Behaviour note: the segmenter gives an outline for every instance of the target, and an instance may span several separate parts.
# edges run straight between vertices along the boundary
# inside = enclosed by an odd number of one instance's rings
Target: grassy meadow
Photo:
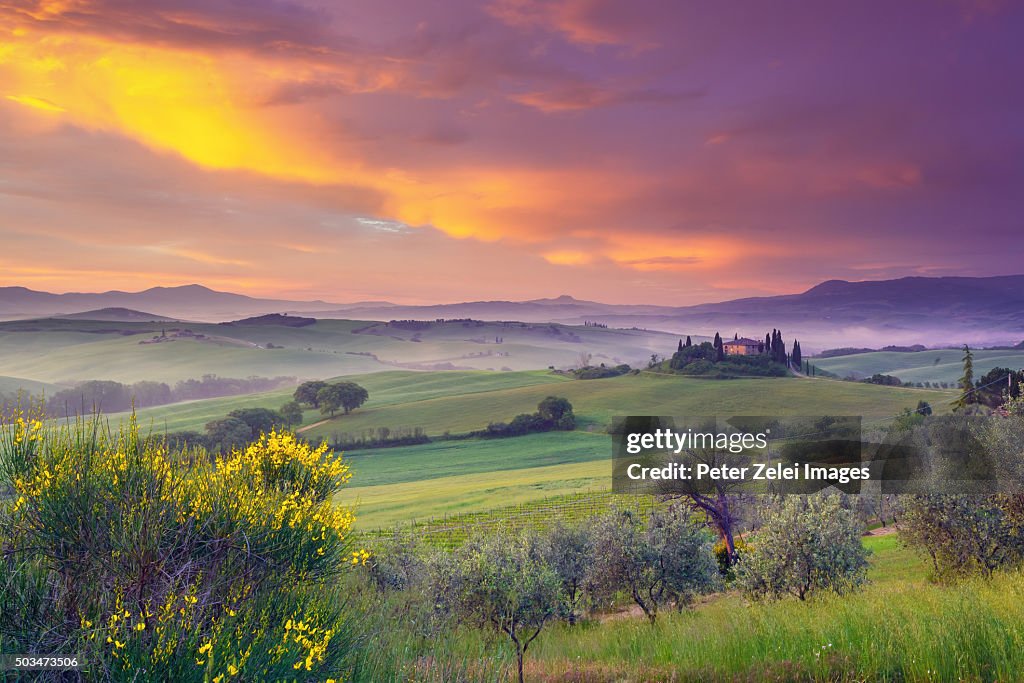
[[[584,490],[600,491],[608,488],[610,444],[604,431],[613,416],[628,414],[706,415],[711,405],[719,414],[862,414],[867,422],[882,421],[923,399],[932,403],[938,413],[948,410],[951,392],[889,387],[816,379],[741,379],[720,381],[647,373],[597,380],[574,380],[546,371],[510,372],[432,372],[392,371],[345,377],[366,386],[371,396],[364,406],[351,414],[327,418],[312,409],[305,412],[302,435],[314,441],[378,429],[421,428],[434,437],[483,429],[492,421],[507,421],[519,413],[532,412],[546,395],[564,396],[572,402],[577,418],[578,430],[502,439],[441,440],[428,444],[345,453],[356,475],[347,496],[355,496],[359,509],[359,529],[371,529],[415,518],[421,519],[480,510]],[[139,425],[155,431],[202,430],[204,424],[241,407],[277,408],[291,396],[288,389],[246,396],[212,399],[139,410]]]
[[[573,366],[582,352],[590,353],[594,362],[644,364],[652,353],[663,354],[675,344],[678,337],[660,332],[540,324],[500,323],[465,324],[461,322],[429,323],[429,327],[415,331],[387,328],[381,323],[346,320],[322,320],[305,327],[195,323],[104,322],[60,319],[0,322],[0,374],[57,384],[100,378],[127,383],[143,380],[170,382],[216,374],[223,377],[284,376],[313,379],[404,368],[418,370],[452,369],[505,371]],[[174,336],[174,329],[205,335],[202,339]],[[169,338],[159,343],[140,343],[166,332]]]
[[[476,371],[446,371],[430,372],[408,371],[389,371],[336,377],[329,381],[356,381],[370,392],[370,399],[361,410],[384,407],[458,394],[470,395],[526,386],[570,381],[546,371],[502,372]],[[193,401],[137,410],[137,415],[141,424],[159,431],[201,430],[207,422],[222,417],[233,410],[253,407],[277,409],[284,403],[291,400],[295,388],[284,388],[268,392]],[[304,426],[323,421],[327,417],[313,409],[304,411]],[[334,425],[346,425],[339,416],[331,420]],[[117,420],[122,416],[115,414],[110,417]],[[382,423],[373,426],[389,426]],[[349,431],[346,427],[338,431]]]
[[[510,419],[518,413],[531,412],[542,399],[552,394],[567,398],[573,405],[579,427],[603,430],[615,415],[643,414],[666,415],[719,415],[768,414],[813,415],[822,413],[862,415],[867,419],[886,418],[925,399],[941,410],[951,395],[947,392],[874,386],[828,380],[783,378],[716,381],[646,373],[599,380],[561,380],[557,386],[545,384],[504,389],[469,395],[454,393],[433,398],[376,406],[373,395],[364,407],[351,415],[337,417],[304,433],[310,437],[329,437],[332,432],[358,432],[380,426],[422,427],[428,434],[461,433],[485,428],[489,421]],[[410,377],[410,385],[415,387],[415,379]]]
[[[16,396],[21,390],[36,395],[54,390],[54,386],[48,383],[16,377],[0,376],[0,396]]]
[[[868,377],[877,373],[895,376],[905,383],[930,382],[947,382],[954,385],[963,374],[962,359],[964,352],[960,349],[939,349],[916,352],[875,352],[828,358],[811,358],[811,362],[818,367],[841,377],[852,375],[859,378]],[[980,377],[996,366],[1017,369],[1024,367],[1024,350],[973,350],[974,378]]]
[[[990,582],[970,581],[950,588],[929,584],[921,558],[901,545],[896,534],[864,538],[871,551],[869,584],[863,591],[847,596],[821,596],[806,604],[793,599],[748,606],[739,595],[727,594],[714,597],[689,612],[667,614],[653,626],[638,618],[609,619],[575,628],[559,625],[539,639],[530,668],[534,681],[565,681],[790,680],[839,681],[1017,681],[1024,668],[1024,577],[1017,572],[999,575]]]

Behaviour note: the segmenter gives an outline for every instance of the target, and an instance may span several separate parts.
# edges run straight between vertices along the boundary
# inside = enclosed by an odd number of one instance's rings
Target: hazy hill
[[[950,343],[1017,342],[1024,336],[1024,275],[980,278],[956,277],[929,278],[915,277],[881,281],[853,282],[834,280],[824,282],[800,294],[783,296],[750,298],[678,309],[676,320],[700,328],[720,327],[728,331],[729,324],[789,329],[816,343],[841,342],[845,347],[867,342],[876,346],[919,343],[931,346]]]
[[[675,308],[653,305],[617,305],[576,299],[566,294],[558,297],[523,301],[508,301],[498,300],[429,305],[363,304],[332,309],[305,312],[322,318],[352,318],[390,320],[404,319],[423,320],[471,318],[489,320],[510,320],[526,322],[560,322],[568,324],[581,324],[585,321],[611,315],[628,316],[656,316],[660,314],[671,314]]]
[[[519,302],[488,301],[426,306],[368,306],[358,309],[359,317],[385,319],[473,318],[580,324],[588,320],[623,328],[638,327],[684,334],[731,334],[758,335],[777,327],[810,343],[811,347],[868,345],[877,347],[895,344],[1016,343],[1024,336],[1024,275],[979,278],[955,277],[932,278],[916,277],[868,282],[826,281],[800,294],[748,298],[684,307],[644,305],[611,305],[564,296]],[[308,313],[321,317],[354,317],[355,310],[345,308]]]
[[[63,315],[58,317],[71,320],[87,320],[111,322],[174,322],[174,318],[159,315],[125,308],[113,307],[99,309]]]
[[[106,379],[127,383],[150,380],[170,383],[214,373],[222,377],[287,376],[309,379],[394,369],[425,370],[482,370],[507,371],[574,367],[584,355],[595,364],[644,366],[652,354],[663,356],[675,348],[679,338],[664,333],[549,324],[458,322],[381,323],[372,321],[320,320],[296,328],[286,324],[242,324],[118,322],[50,318],[0,322],[0,374],[54,383]]]
[[[804,342],[805,353],[832,347],[907,345],[920,343],[929,346],[964,343],[1017,344],[1024,336],[1024,275],[986,277],[907,278],[864,282],[829,280],[798,294],[748,298],[682,307],[647,305],[614,305],[564,296],[523,301],[478,301],[416,306],[369,301],[347,304],[262,299],[213,290],[197,285],[152,288],[138,293],[123,292],[51,294],[18,287],[0,288],[0,318],[44,317],[114,307],[151,311],[161,316],[202,321],[221,321],[286,312],[324,319],[395,320],[469,319],[582,325],[586,320],[620,328],[636,327],[684,334],[760,336],[775,326]]]
[[[23,287],[0,287],[0,319],[7,319],[75,314],[96,309],[121,308],[156,312],[160,315],[178,319],[217,321],[284,310],[306,310],[336,306],[322,301],[310,302],[255,298],[238,294],[217,291],[194,284],[176,287],[155,287],[139,292],[110,291],[101,293],[76,293],[56,294],[31,290]]]

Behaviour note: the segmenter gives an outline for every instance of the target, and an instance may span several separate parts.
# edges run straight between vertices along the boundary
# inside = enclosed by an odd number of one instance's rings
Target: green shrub
[[[908,496],[902,501],[903,509],[899,524],[902,538],[911,546],[925,554],[932,561],[933,577],[940,581],[950,581],[974,573],[990,576],[999,567],[1020,563],[1024,557],[1023,515],[1024,497],[1017,495],[933,495]]]
[[[332,504],[332,498],[349,477],[348,466],[323,446],[316,449],[286,433],[270,433],[247,447],[214,459],[201,449],[170,450],[162,440],[140,436],[135,421],[113,432],[96,417],[56,427],[18,415],[0,427],[0,492],[0,528],[2,532],[0,652],[82,654],[93,680],[140,680],[155,676],[174,681],[221,681],[238,674],[254,681],[341,674],[357,659],[354,627],[342,612],[343,601],[334,588],[338,574],[367,560],[366,552],[352,551],[347,539],[354,519],[351,511]]]
[[[862,526],[852,512],[841,507],[838,496],[815,495],[807,497],[788,496],[777,509],[768,513],[761,528],[749,539],[750,547],[737,564],[737,580],[748,596],[755,599],[771,599],[791,594],[802,600],[816,591],[829,590],[840,593],[859,587],[866,581],[867,559],[869,552],[861,543]]]
[[[548,622],[556,616],[560,604],[561,580],[546,558],[543,539],[534,534],[512,534],[497,532],[473,539],[449,555],[441,555],[434,565],[432,585],[434,598],[439,608],[455,621],[492,629],[504,634],[511,640],[516,652],[519,683],[524,681],[523,663],[526,652]]]
[[[664,510],[654,510],[647,519],[627,511],[613,510],[598,520],[594,526],[595,560],[594,573],[597,591],[602,595],[609,596],[621,591],[627,593],[642,610],[651,623],[655,622],[660,606],[673,601],[679,609],[691,603],[694,596],[712,591],[720,585],[716,561],[712,551],[712,540],[706,528],[694,521],[691,515],[676,507]]]

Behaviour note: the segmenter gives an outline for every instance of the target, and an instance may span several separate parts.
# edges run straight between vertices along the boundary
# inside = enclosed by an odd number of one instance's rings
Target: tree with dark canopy
[[[326,382],[318,381],[308,381],[301,384],[295,391],[293,395],[295,401],[302,404],[308,405],[313,408],[320,408],[319,397],[319,392],[328,386]]]

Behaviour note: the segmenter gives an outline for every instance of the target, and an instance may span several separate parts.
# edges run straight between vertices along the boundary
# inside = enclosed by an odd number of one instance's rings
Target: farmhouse
[[[754,355],[760,353],[763,348],[764,342],[747,338],[739,338],[722,343],[725,355]]]

